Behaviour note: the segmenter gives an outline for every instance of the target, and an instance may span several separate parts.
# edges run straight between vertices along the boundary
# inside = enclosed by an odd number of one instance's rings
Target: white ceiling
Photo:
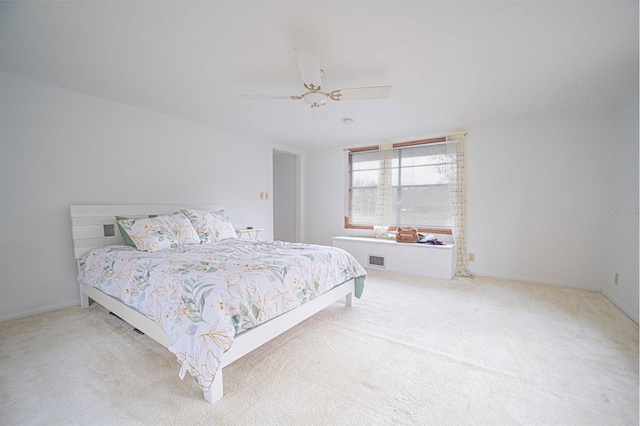
[[[2,71],[219,128],[293,146],[347,145],[413,137],[526,116],[611,107],[638,88],[638,1],[480,1],[363,1],[151,2],[3,2],[0,6],[0,64]],[[241,94],[300,94],[304,92],[295,62],[294,46],[314,51],[324,70],[323,90],[390,84],[394,87],[389,100],[330,102],[328,121],[313,122],[308,106],[302,100],[248,101]],[[351,126],[341,123],[346,116],[356,120]]]

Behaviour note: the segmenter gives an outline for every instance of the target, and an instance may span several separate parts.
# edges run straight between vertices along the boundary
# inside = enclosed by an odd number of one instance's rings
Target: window
[[[444,137],[425,141],[393,144],[391,160],[389,163],[391,175],[391,195],[388,208],[387,224],[392,227],[403,226],[413,226],[425,231],[444,233],[450,233],[451,223],[447,174],[450,162]],[[345,219],[345,226],[351,228],[370,228],[380,221],[378,207],[383,163],[380,159],[380,148],[376,147],[357,148],[349,151],[349,188],[348,213]]]

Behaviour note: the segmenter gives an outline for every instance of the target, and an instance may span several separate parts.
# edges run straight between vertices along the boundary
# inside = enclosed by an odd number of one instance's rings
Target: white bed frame
[[[124,243],[115,220],[115,216],[136,217],[146,217],[165,214],[170,214],[185,208],[209,211],[221,210],[222,205],[72,205],[70,209],[74,250],[74,256],[77,260],[84,254],[95,248]],[[219,370],[211,387],[204,395],[205,400],[212,403],[222,398],[223,394],[222,368],[231,363],[344,297],[346,306],[352,306],[355,284],[353,279],[343,284],[293,310],[235,337],[232,347],[223,354]],[[88,307],[90,298],[165,347],[169,347],[169,337],[161,326],[116,299],[91,286],[80,284],[81,307]]]

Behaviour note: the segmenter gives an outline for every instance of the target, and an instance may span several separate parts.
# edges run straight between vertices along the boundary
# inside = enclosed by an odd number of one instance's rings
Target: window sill
[[[333,237],[334,242],[335,240],[343,241],[351,241],[367,243],[378,244],[399,245],[405,247],[432,248],[434,249],[449,250],[453,249],[454,244],[446,244],[438,245],[422,243],[412,243],[398,242],[395,240],[382,239],[378,239],[374,237],[358,236],[340,236],[338,237]]]
[[[452,235],[452,231],[449,229],[442,229],[422,228],[418,228],[418,232],[423,233],[437,234],[444,235]],[[344,216],[344,229],[351,229],[372,230],[374,229],[372,225],[353,225],[348,222],[348,217]],[[389,226],[389,232],[395,232],[398,228],[394,226]]]

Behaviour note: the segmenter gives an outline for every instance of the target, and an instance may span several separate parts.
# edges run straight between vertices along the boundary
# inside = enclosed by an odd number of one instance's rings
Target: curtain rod
[[[448,136],[466,136],[467,132],[465,131],[460,131],[456,132],[447,133],[445,136],[414,141],[394,143],[392,148],[399,148],[408,147],[416,145],[425,145],[431,143],[446,142]],[[379,149],[379,145],[370,145],[368,146],[359,147],[351,148],[344,148],[343,151],[356,152],[371,151]]]
[[[409,148],[415,146],[419,146],[431,144],[436,143],[441,143],[446,142],[446,137],[437,137],[439,138],[434,138],[415,141],[396,143],[392,145],[394,149],[399,148]],[[372,145],[368,146],[344,149],[352,153],[356,152],[375,151],[380,149],[380,145]]]

